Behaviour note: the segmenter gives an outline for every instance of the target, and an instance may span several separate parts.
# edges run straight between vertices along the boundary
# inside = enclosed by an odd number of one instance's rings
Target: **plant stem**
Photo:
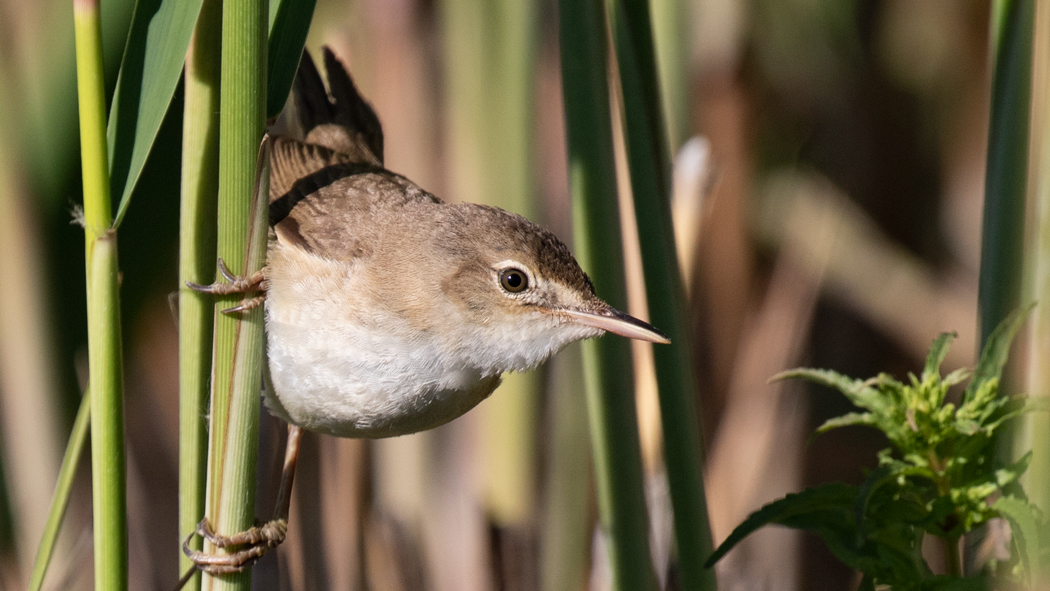
[[[121,345],[118,286],[117,242],[115,234],[108,234],[95,240],[89,251],[88,289],[89,361],[92,395],[92,454],[96,589],[126,589],[127,583],[126,465],[124,446]]]
[[[689,78],[688,74],[690,19],[690,3],[679,0],[654,0],[650,3],[652,15],[652,26],[663,108],[666,120],[668,147],[672,152],[676,151],[689,135]]]
[[[39,591],[42,587],[66,510],[76,471],[90,425],[91,399],[90,387],[84,394],[71,431],[60,469],[48,517],[38,550],[29,586],[29,591]]]
[[[683,588],[693,590],[717,588],[713,572],[702,565],[713,550],[702,473],[702,456],[697,407],[697,381],[693,369],[685,294],[678,266],[670,207],[670,164],[659,92],[647,0],[608,0],[620,75],[625,119],[625,137],[651,322],[666,332],[673,343],[653,347],[663,430],[665,459],[674,511],[675,531]]]
[[[944,553],[946,574],[957,577],[962,575],[961,557],[959,545],[960,536],[938,536]],[[927,457],[930,467],[935,473],[935,482],[939,496],[950,496],[951,488],[951,481],[944,471],[944,461],[938,456],[934,450],[928,450]]]
[[[948,536],[950,537],[939,537],[942,545],[945,556],[945,561],[946,575],[954,577],[962,577],[962,570],[959,543],[960,537]]]
[[[626,303],[626,295],[608,91],[605,17],[601,0],[561,0],[560,5],[560,27],[562,79],[568,140],[569,178],[573,204],[574,242],[579,262],[593,280],[597,292],[612,305],[622,309]],[[647,509],[644,497],[638,428],[632,385],[630,344],[625,339],[605,338],[583,342],[584,370],[601,523],[607,536],[613,590],[626,591],[654,589],[656,583],[649,554]]]
[[[267,194],[256,195],[258,202],[252,200],[257,166],[256,157],[265,122],[268,5],[265,0],[225,0],[223,4],[218,215],[218,253],[233,273],[247,277],[261,268],[265,255]],[[229,535],[248,529],[254,522],[255,481],[262,360],[263,319],[261,306],[233,316],[222,314],[220,310],[235,306],[241,295],[216,297],[215,340],[206,515],[218,533]],[[202,586],[206,589],[250,589],[251,577],[249,568],[240,573],[216,577],[204,576]],[[204,549],[214,552],[208,543]]]
[[[180,573],[193,564],[181,552],[181,541],[191,534],[204,514],[207,446],[207,415],[210,380],[214,304],[212,296],[189,289],[185,282],[208,284],[214,279],[216,263],[216,201],[218,186],[218,159],[219,99],[222,5],[221,0],[204,0],[187,56],[185,67],[182,166],[180,216],[179,323],[179,398],[180,402],[179,483],[179,541]],[[190,591],[200,588],[200,575],[195,573],[184,588]],[[202,541],[196,537],[191,540],[191,548],[201,550]]]
[[[978,301],[980,312],[981,333],[980,348],[1000,322],[1019,305],[1021,270],[1024,243],[1027,176],[1034,3],[1026,0],[997,0],[993,5],[993,49],[994,68],[985,188],[985,197]]]
[[[1034,205],[1033,235],[1029,244],[1030,260],[1026,265],[1024,285],[1031,285],[1031,300],[1040,303],[1033,310],[1028,341],[1028,368],[1024,390],[1045,401],[1050,395],[1050,298],[1050,54],[1050,6],[1041,3],[1036,6],[1035,41],[1034,53],[1035,71],[1032,78],[1040,83],[1034,90],[1033,128],[1034,148],[1037,152],[1033,167]],[[1044,412],[1033,412],[1024,418],[1025,427],[1015,430],[1014,450],[1031,449],[1033,456],[1027,476],[1026,491],[1031,501],[1045,513],[1050,507],[1050,416]],[[1038,567],[1035,571],[1035,588],[1050,588],[1050,570]]]
[[[124,448],[121,334],[116,233],[111,229],[112,215],[106,137],[106,115],[98,0],[74,0],[74,10],[84,203],[84,218],[87,290],[89,367],[92,395],[91,415],[95,588],[110,591],[120,591],[127,588],[126,470]]]
[[[268,50],[268,93],[266,109],[267,118],[276,118],[281,112],[285,105],[297,70],[316,5],[316,0],[272,0],[268,8],[272,9]]]

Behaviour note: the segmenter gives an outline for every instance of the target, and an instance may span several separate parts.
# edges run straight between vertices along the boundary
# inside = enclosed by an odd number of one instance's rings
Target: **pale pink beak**
[[[586,311],[563,309],[558,312],[567,316],[577,323],[597,328],[625,337],[660,344],[670,344],[671,342],[665,335],[651,325],[634,317],[613,308],[609,307],[593,311]]]

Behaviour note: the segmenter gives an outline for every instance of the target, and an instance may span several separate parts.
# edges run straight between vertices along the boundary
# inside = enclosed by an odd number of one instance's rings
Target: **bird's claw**
[[[263,286],[264,276],[263,272],[259,271],[247,277],[241,277],[234,274],[229,270],[222,258],[218,258],[218,270],[227,283],[216,282],[209,285],[203,285],[187,281],[186,286],[196,291],[213,295],[224,295],[257,291],[263,291],[263,294],[246,300],[236,306],[222,310],[223,314],[233,314],[248,311],[257,307],[265,301],[265,290]]]
[[[206,518],[199,523],[197,529],[183,542],[183,552],[200,570],[212,575],[220,575],[240,572],[283,542],[287,533],[287,519],[276,519],[230,536],[225,536],[215,533]],[[189,543],[197,534],[220,550],[235,546],[247,546],[241,550],[227,554],[211,554],[189,548]]]
[[[242,283],[246,281],[245,279],[237,276],[230,271],[222,258],[219,258],[217,262],[218,269],[222,275],[229,283],[234,285]]]

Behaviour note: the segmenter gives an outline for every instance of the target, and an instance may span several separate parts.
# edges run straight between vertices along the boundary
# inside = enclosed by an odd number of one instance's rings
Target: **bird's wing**
[[[274,139],[271,154],[271,166],[269,192],[269,200],[271,205],[280,198],[291,192],[298,181],[305,179],[324,169],[337,164],[347,164],[352,162],[347,156],[322,146],[303,142],[291,138],[278,136]],[[374,168],[374,164],[360,163],[360,168]]]
[[[354,163],[344,163],[327,167],[296,182],[288,193],[272,202],[270,208],[271,223],[280,242],[294,245],[330,259],[348,261],[367,256],[371,253],[369,246],[377,232],[381,232],[391,213],[412,205],[441,203],[436,197],[420,188],[406,178],[381,168]]]

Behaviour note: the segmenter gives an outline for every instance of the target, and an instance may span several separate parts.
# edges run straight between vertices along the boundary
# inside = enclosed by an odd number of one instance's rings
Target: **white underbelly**
[[[439,426],[465,413],[490,394],[500,382],[500,375],[443,350],[443,342],[409,320],[368,300],[370,294],[359,285],[362,270],[346,263],[325,260],[296,249],[277,248],[270,250],[269,257],[282,257],[281,264],[271,265],[266,302],[267,346],[273,389],[270,407],[283,418],[305,428],[337,436],[379,438],[411,433]],[[308,258],[312,273],[294,268]]]
[[[338,346],[312,344],[303,334],[312,332],[310,328],[268,321],[268,352],[271,377],[279,406],[278,413],[293,423],[312,430],[338,436],[378,438],[413,433],[441,425],[465,413],[490,394],[499,383],[499,375],[485,376],[472,369],[442,367],[426,363],[424,351],[396,352],[389,342],[378,344],[382,339],[349,339]]]

